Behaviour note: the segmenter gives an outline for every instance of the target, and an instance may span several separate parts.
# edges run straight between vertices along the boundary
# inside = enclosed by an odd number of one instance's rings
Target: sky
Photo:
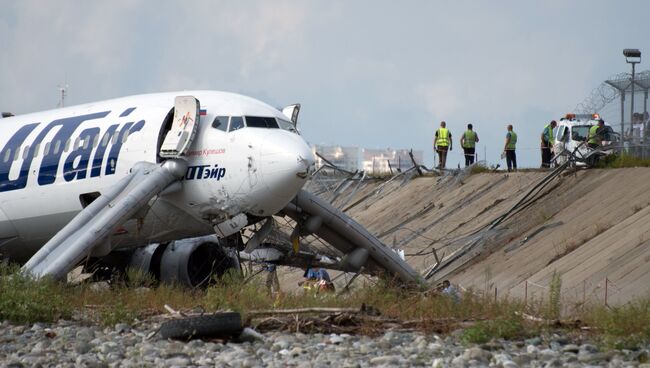
[[[499,163],[508,123],[517,131],[519,167],[540,166],[539,137],[545,124],[571,111],[608,77],[631,70],[621,52],[625,47],[650,52],[650,1],[401,1],[182,1],[18,1],[0,1],[0,110],[25,113],[57,108],[60,86],[68,84],[66,106],[141,93],[199,89],[222,90],[246,94],[278,107],[298,102],[302,104],[298,126],[309,143],[376,148],[410,148],[424,151],[425,166],[433,166],[432,137],[441,120],[445,120],[456,143],[446,166],[462,164],[462,152],[458,141],[468,122],[473,124],[479,136],[477,152],[491,164]],[[650,69],[649,62],[641,62],[636,71]],[[607,113],[616,118],[619,111],[609,105]]]

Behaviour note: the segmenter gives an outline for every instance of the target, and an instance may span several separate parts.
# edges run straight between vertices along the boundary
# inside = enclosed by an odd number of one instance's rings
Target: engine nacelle
[[[149,272],[162,282],[175,283],[188,287],[196,287],[205,286],[216,277],[220,277],[230,269],[241,270],[235,249],[223,247],[215,235],[184,239],[161,244],[153,244],[136,250],[130,258],[129,266]]]

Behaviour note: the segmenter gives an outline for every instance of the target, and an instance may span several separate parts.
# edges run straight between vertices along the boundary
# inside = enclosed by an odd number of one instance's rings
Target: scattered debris
[[[157,333],[161,338],[166,338],[190,340],[190,339],[204,337],[215,337],[230,338],[238,336],[242,333],[243,329],[241,315],[236,312],[223,312],[219,313],[211,314],[187,317],[179,319],[175,319],[163,322]]]

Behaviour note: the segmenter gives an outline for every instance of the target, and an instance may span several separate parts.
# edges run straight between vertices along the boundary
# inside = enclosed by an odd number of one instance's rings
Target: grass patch
[[[470,175],[485,173],[490,173],[494,171],[495,170],[494,168],[490,168],[488,167],[477,163],[470,168]]]
[[[61,318],[68,319],[74,314],[104,326],[113,326],[118,323],[131,323],[155,314],[165,313],[163,305],[167,304],[178,310],[212,312],[220,310],[233,310],[245,314],[251,310],[320,307],[359,307],[363,304],[377,309],[385,317],[403,320],[424,331],[451,332],[465,321],[479,321],[462,332],[461,339],[466,343],[483,343],[496,338],[513,340],[528,337],[553,328],[551,324],[526,320],[521,317],[525,314],[544,317],[553,320],[567,317],[562,315],[562,281],[559,274],[555,274],[551,283],[551,294],[546,302],[528,301],[527,305],[519,300],[507,298],[494,299],[494,295],[488,290],[467,290],[458,304],[449,298],[402,289],[386,282],[365,285],[346,294],[287,292],[271,295],[264,285],[264,276],[259,275],[247,281],[232,274],[221,283],[205,289],[193,290],[167,285],[144,287],[151,279],[142,275],[132,275],[130,279],[103,289],[87,284],[70,286],[47,279],[33,280],[20,274],[17,267],[0,266],[0,321],[7,320],[17,323],[53,322]],[[588,306],[574,311],[570,319],[578,319],[591,328],[602,344],[615,348],[635,348],[650,342],[650,297],[618,307]],[[490,284],[491,275],[486,275],[486,284]]]
[[[67,296],[69,291],[63,284],[55,282],[49,279],[44,279],[36,281],[20,273],[19,267],[2,265],[0,269],[0,321],[5,319],[19,323],[53,322],[61,318],[70,318],[73,309],[68,303]]]
[[[493,339],[502,339],[511,340],[523,338],[531,336],[537,331],[529,326],[526,326],[522,318],[515,315],[505,317],[501,317],[494,320],[484,321],[478,322],[475,326],[465,329],[461,335],[461,340],[466,344],[480,344],[485,343]]]
[[[632,302],[619,307],[613,307],[599,306],[590,308],[585,312],[584,319],[587,324],[596,328],[600,333],[600,338],[603,344],[609,347],[619,349],[631,349],[638,348],[646,344],[650,341],[650,298],[644,299]]]
[[[650,167],[650,159],[644,159],[629,155],[624,154],[620,155],[612,155],[606,156],[599,160],[597,167],[602,168],[622,168],[645,167]]]

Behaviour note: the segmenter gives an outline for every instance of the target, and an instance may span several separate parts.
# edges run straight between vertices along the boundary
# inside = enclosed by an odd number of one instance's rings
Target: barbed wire
[[[591,92],[584,100],[577,104],[574,110],[577,113],[585,114],[598,113],[607,105],[614,101],[616,98],[620,97],[621,92],[604,81],[603,82],[591,91]],[[616,81],[621,82],[631,79],[631,73],[619,73],[607,79],[609,81]],[[635,74],[635,80],[650,79],[650,70],[646,70]]]

